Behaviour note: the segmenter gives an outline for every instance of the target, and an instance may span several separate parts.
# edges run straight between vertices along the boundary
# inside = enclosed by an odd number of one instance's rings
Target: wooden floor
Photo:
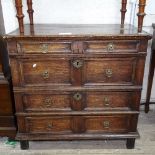
[[[5,144],[6,138],[1,138],[0,141],[0,155],[89,155],[101,155],[99,154],[106,155],[112,155],[110,154],[119,155],[128,155],[132,154],[137,155],[155,155],[155,105],[151,105],[151,110],[149,114],[145,114],[142,110],[139,118],[138,129],[140,133],[141,137],[141,138],[136,140],[136,144],[135,149],[131,150],[127,150],[125,146],[125,141],[122,140],[118,141],[84,141],[58,142],[41,141],[39,142],[30,142],[30,148],[28,151],[24,151],[20,150],[20,147],[18,141],[14,148],[10,145]]]

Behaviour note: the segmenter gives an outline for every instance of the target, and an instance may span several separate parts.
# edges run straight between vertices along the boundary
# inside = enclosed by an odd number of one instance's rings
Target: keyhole
[[[79,66],[79,62],[77,62],[77,66]]]
[[[80,93],[75,93],[77,94],[74,94],[73,98],[78,101],[81,100],[82,96]]]
[[[79,94],[77,94],[77,98],[79,99]]]

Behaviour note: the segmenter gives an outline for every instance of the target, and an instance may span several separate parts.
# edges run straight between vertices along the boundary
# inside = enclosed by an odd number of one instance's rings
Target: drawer
[[[61,112],[82,111],[91,111],[89,110],[98,111],[104,111],[111,110],[115,111],[122,110],[128,110],[130,109],[135,110],[137,109],[137,105],[139,102],[141,93],[139,92],[141,91],[133,92],[114,92],[116,91],[111,92],[105,91],[107,92],[98,92],[92,91],[94,92],[84,92],[80,91],[74,92],[60,92],[62,91],[54,92],[46,92],[42,91],[40,92],[36,91],[32,93],[31,92],[22,94],[15,94],[15,98],[16,104],[19,109],[15,109],[19,112],[24,111],[29,113],[30,112]],[[20,101],[20,100],[22,100],[22,106]]]
[[[91,60],[85,60],[84,69],[84,81],[85,85],[105,85],[110,84],[114,85],[114,84],[118,85],[122,84],[129,84],[129,85],[133,84],[135,77],[136,59],[137,58],[113,58],[95,59],[95,58]]]
[[[132,130],[136,130],[136,127],[132,126],[132,122],[134,125],[134,119],[138,116],[129,114],[119,115],[121,114],[114,115],[110,114],[112,115],[92,116],[43,116],[35,117],[37,116],[31,117],[27,117],[25,118],[26,126],[26,132],[31,133],[51,133],[58,134],[77,133],[104,133],[108,132],[115,133],[126,133]]]
[[[22,83],[26,84],[41,85],[45,84],[45,85],[50,83],[53,85],[71,85],[70,76],[71,78],[70,64],[70,60],[59,59],[55,59],[53,60],[34,60],[32,61],[34,62],[22,60],[24,61],[21,64],[21,72],[23,80]]]
[[[71,42],[39,42],[35,41],[37,42],[18,42],[17,44],[18,52],[20,53],[35,54],[44,54],[48,53],[55,54],[53,53],[57,54],[66,53],[71,53]]]
[[[122,53],[130,53],[137,52],[139,51],[139,47],[140,43],[139,41],[123,40],[116,41],[116,40],[114,41],[91,41],[85,42],[85,53],[113,53],[119,54]]]

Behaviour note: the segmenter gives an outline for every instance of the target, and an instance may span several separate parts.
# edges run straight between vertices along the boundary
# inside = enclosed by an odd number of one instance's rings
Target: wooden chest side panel
[[[12,115],[13,113],[12,104],[10,96],[10,92],[9,89],[10,89],[8,84],[7,83],[5,84],[0,84],[0,115]]]

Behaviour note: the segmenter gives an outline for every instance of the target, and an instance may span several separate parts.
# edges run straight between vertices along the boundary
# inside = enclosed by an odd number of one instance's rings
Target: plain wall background
[[[33,7],[35,12],[34,15],[34,22],[37,23],[59,23],[80,24],[93,24],[116,23],[120,23],[120,16],[121,0],[33,0]],[[6,34],[18,28],[18,23],[16,17],[16,11],[15,7],[14,0],[1,0],[2,5],[3,15]],[[152,32],[151,26],[154,21],[155,24],[155,0],[147,0],[147,4],[145,12],[146,12],[146,15],[144,19],[144,29],[148,31],[148,32]],[[138,0],[128,0],[128,1],[126,17],[125,23],[129,23],[134,25],[137,26],[137,18],[138,6],[137,4]],[[144,84],[144,88],[142,94],[142,100],[145,100],[146,89],[149,59],[150,53],[148,49],[148,53],[145,73]],[[25,23],[29,23],[29,21],[27,13],[27,9],[26,0],[23,0],[23,8],[25,17],[24,20]],[[155,94],[152,93],[151,100],[155,100]],[[154,85],[154,90],[151,92],[155,92],[155,84]]]

